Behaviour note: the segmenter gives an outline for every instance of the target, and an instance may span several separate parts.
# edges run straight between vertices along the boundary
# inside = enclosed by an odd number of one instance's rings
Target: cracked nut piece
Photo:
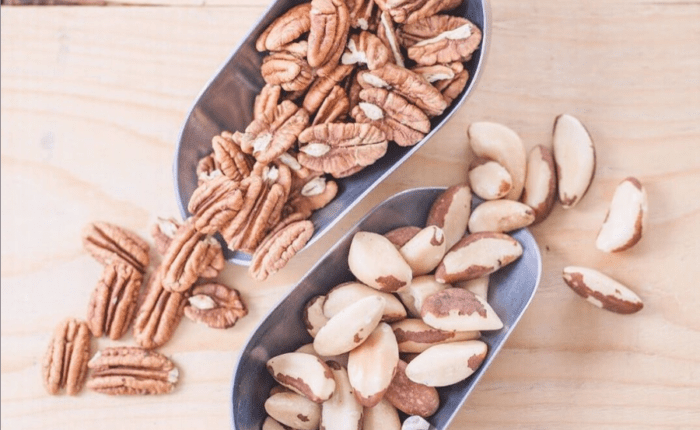
[[[414,278],[410,284],[402,289],[397,293],[400,299],[405,306],[410,316],[419,318],[423,302],[428,297],[447,288],[449,284],[440,283],[436,281],[434,275],[422,275]]]
[[[520,243],[507,234],[492,232],[480,232],[471,234],[463,238],[449,250],[436,270],[435,277],[438,282],[449,283],[464,281],[488,275],[513,262],[522,255],[523,249]]]
[[[172,392],[179,377],[179,372],[171,360],[158,352],[145,350],[137,347],[110,347],[97,352],[89,362],[88,367],[93,371],[87,383],[88,388],[100,393],[112,395],[145,395],[166,394]]]
[[[322,406],[310,400],[303,396],[293,392],[281,392],[271,396],[265,401],[264,408],[268,415],[281,424],[285,426],[285,429],[306,430],[314,430],[318,428],[320,421]]]
[[[352,116],[357,122],[373,124],[385,133],[387,140],[393,140],[400,146],[412,146],[419,142],[430,130],[431,125],[428,117],[422,110],[410,103],[404,98],[392,92],[379,88],[369,88],[361,91],[360,96],[361,102],[352,110]]]
[[[595,170],[596,160],[594,144],[590,135],[582,123],[572,115],[562,114],[556,118],[553,133],[553,153],[557,171],[559,199],[565,209],[574,207],[586,193],[593,179]]]
[[[447,103],[439,91],[428,82],[423,76],[404,68],[391,63],[389,63],[378,69],[363,71],[358,74],[358,81],[363,88],[378,88],[391,89],[425,112],[430,117],[440,115],[447,108]]]
[[[465,379],[473,374],[482,365],[488,350],[487,344],[479,340],[469,340],[471,341],[456,342],[436,345],[421,353],[410,362],[406,368],[406,374],[409,379],[415,382],[429,386],[440,387],[454,384]]]
[[[141,288],[143,275],[130,265],[119,263],[113,263],[106,266],[96,287],[91,296],[87,314],[87,322],[91,332],[96,338],[106,335],[115,340],[120,339],[126,332],[134,317],[137,299]]]
[[[385,298],[378,295],[368,295],[341,310],[327,321],[318,331],[313,342],[314,348],[320,355],[325,356],[339,355],[351,351],[367,339],[380,322],[382,317],[386,302]]]
[[[360,231],[354,235],[348,253],[348,263],[350,270],[357,279],[366,285],[387,292],[394,292],[411,283],[412,277],[412,270],[399,251],[387,238],[376,233]]]
[[[337,85],[336,84],[321,105],[312,123],[312,125],[327,123],[339,122],[345,119],[349,110],[349,100],[343,88]]]
[[[399,358],[398,346],[393,332],[388,324],[381,322],[374,330],[366,340],[349,353],[347,370],[351,386],[353,387],[356,398],[364,407],[373,407],[381,400],[387,390],[396,371]]]
[[[647,195],[646,191],[639,180],[633,177],[628,177],[619,184],[615,191],[607,214],[596,240],[596,247],[605,252],[619,252],[631,248],[641,239],[643,230],[646,223],[646,215],[648,211]]]
[[[243,206],[243,193],[240,189],[240,183],[232,180],[227,176],[222,176],[215,179],[203,183],[194,191],[189,201],[188,207],[188,211],[193,214],[194,226],[201,234],[214,234],[234,219]]]
[[[238,291],[217,283],[209,283],[196,286],[192,291],[187,304],[184,309],[184,315],[193,321],[203,323],[212,328],[224,329],[234,326],[237,320],[247,315],[248,311],[240,296]]]
[[[550,213],[553,208],[557,193],[557,188],[556,169],[552,152],[550,149],[542,145],[537,145],[529,152],[527,160],[526,176],[521,201],[532,208],[535,213],[535,223],[543,221]]]
[[[449,106],[460,95],[466,86],[469,79],[469,74],[467,70],[463,70],[458,72],[453,79],[434,82],[434,85],[441,93]]]
[[[347,124],[330,123],[317,125],[306,129],[299,136],[299,162],[304,166],[313,170],[334,174],[340,173],[359,166],[366,166],[372,164],[386,153],[388,143],[384,133],[376,127],[370,124],[359,124],[355,123]]]
[[[300,214],[300,218],[307,219],[314,211],[324,207],[333,200],[336,195],[338,190],[338,186],[336,182],[322,177],[318,177],[306,183],[297,196],[290,198],[289,204],[296,213]]]
[[[239,181],[250,175],[253,164],[251,157],[243,152],[238,143],[231,139],[220,136],[215,136],[212,140],[212,144],[214,151],[215,161],[222,173],[232,180]]]
[[[90,353],[90,332],[86,323],[76,319],[68,318],[60,323],[56,328],[44,358],[42,369],[44,386],[49,394],[56,395],[63,389],[70,395],[75,395],[82,389],[87,372],[87,364]]]
[[[423,417],[427,417],[433,415],[437,410],[440,404],[439,394],[435,388],[412,381],[406,375],[405,370],[408,364],[404,361],[399,359],[396,372],[384,396],[389,402],[399,410],[409,415],[417,415]]]
[[[327,429],[332,428],[338,430],[355,430],[362,429],[363,406],[357,400],[354,395],[352,385],[351,387],[346,368],[337,362],[330,360],[326,362],[332,371],[336,384],[335,390],[330,399],[323,403],[321,414],[320,428]]]
[[[377,35],[391,52],[395,64],[401,67],[405,67],[404,59],[401,50],[400,44],[397,38],[396,30],[393,19],[392,19],[390,14],[386,11],[381,11],[378,24]]]
[[[434,345],[449,342],[478,339],[480,336],[480,331],[450,331],[437,329],[427,324],[420,319],[416,318],[409,318],[396,322],[391,325],[399,347],[399,351],[403,353],[419,353],[424,351]]]
[[[451,331],[475,331],[498,330],[503,327],[502,321],[488,303],[482,298],[465,289],[452,287],[445,289],[426,298],[421,306],[421,317],[424,322],[432,327],[442,330]]]
[[[337,65],[346,45],[350,24],[349,10],[343,0],[312,0],[310,15],[311,26],[308,39],[308,52],[307,56],[310,67],[319,69],[318,73],[322,76],[332,71]]]
[[[481,159],[477,161],[468,173],[469,183],[473,192],[478,196],[484,200],[493,200],[505,197],[512,188],[512,178],[506,169],[495,161]]]
[[[268,51],[276,51],[280,50],[286,45],[294,41],[310,30],[311,26],[310,14],[311,8],[311,3],[303,3],[292,8],[276,19],[266,29],[258,38],[256,42],[256,49],[261,52]]]
[[[314,230],[312,221],[303,220],[292,223],[272,234],[267,236],[255,251],[252,257],[248,272],[255,280],[262,281],[279,270],[284,267],[291,258],[304,247],[313,234]]]
[[[457,7],[461,4],[461,0],[376,0],[380,9],[387,11],[391,14],[393,20],[398,23],[412,23],[418,20],[432,16],[440,12],[452,9]]]
[[[149,247],[148,243],[134,233],[116,225],[104,222],[93,222],[85,227],[83,231],[82,238],[84,248],[98,261],[104,265],[107,265],[117,261],[122,261],[131,265],[140,272],[144,274],[149,262]]]
[[[490,231],[493,232],[508,232],[525,227],[533,223],[535,218],[535,214],[532,208],[520,202],[509,200],[494,200],[483,202],[474,209],[471,214],[468,226],[470,232],[473,233]]]
[[[171,292],[164,289],[162,283],[164,269],[162,267],[151,276],[145,298],[141,304],[134,322],[133,335],[137,343],[141,346],[148,349],[156,348],[166,343],[171,338],[181,319],[186,301],[186,295],[182,293]]]
[[[420,65],[432,65],[440,63],[462,62],[467,61],[471,58],[472,54],[480,45],[482,36],[481,32],[475,25],[465,18],[447,15],[434,15],[403,26],[397,35],[403,46],[407,48],[407,56]]]
[[[204,182],[211,179],[221,175],[222,173],[219,169],[219,167],[216,162],[214,154],[211,153],[204,157],[199,160],[196,169],[196,173],[198,180],[198,186]]]
[[[341,58],[341,63],[345,65],[360,64],[366,64],[369,69],[373,70],[382,66],[389,62],[391,54],[389,49],[384,44],[380,38],[373,34],[367,31],[363,31],[358,34],[352,35],[348,40],[345,52]]]
[[[312,68],[304,57],[288,51],[279,51],[271,54],[265,57],[262,62],[261,71],[262,76],[266,83],[272,85],[279,85],[286,91],[297,91],[306,90],[312,82],[313,78]]]
[[[306,328],[310,335],[315,338],[318,332],[327,322],[330,319],[324,315],[323,309],[326,296],[322,295],[318,295],[311,298],[306,304],[303,311],[303,320]]]
[[[181,224],[173,218],[164,219],[164,218],[158,217],[156,223],[153,224],[151,230],[151,236],[154,242],[154,246],[156,250],[161,256],[165,254],[170,244]]]
[[[383,235],[398,248],[399,248],[409,241],[412,238],[422,229],[416,226],[406,226],[402,227],[399,227],[388,232]]]
[[[321,359],[313,355],[304,353],[292,352],[275,356],[269,359],[266,364],[267,369],[277,382],[286,387],[316,403],[321,403],[330,398],[336,386],[331,370]]]
[[[565,282],[572,290],[592,304],[603,309],[622,314],[629,314],[637,312],[643,308],[643,303],[639,296],[627,287],[615,280],[594,269],[574,266],[570,266],[563,269],[563,278]]]
[[[241,138],[241,148],[244,152],[252,154],[258,162],[267,164],[271,162],[283,154],[293,146],[299,134],[309,123],[309,115],[305,110],[300,108],[290,101],[283,101],[275,110],[274,115],[261,117],[249,124]]]

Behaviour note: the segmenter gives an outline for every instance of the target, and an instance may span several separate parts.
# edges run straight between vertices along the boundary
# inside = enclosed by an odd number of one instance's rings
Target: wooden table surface
[[[544,267],[541,285],[527,313],[452,425],[453,429],[700,429],[700,3],[696,1],[598,0],[492,0],[493,35],[485,71],[473,95],[442,130],[366,198],[326,236],[294,259],[288,267],[264,283],[250,281],[244,268],[228,265],[219,279],[240,290],[251,312],[232,329],[219,332],[184,320],[173,339],[160,349],[177,363],[183,375],[176,391],[169,396],[115,398],[84,391],[76,397],[46,395],[40,376],[41,359],[56,323],[68,316],[84,318],[88,299],[102,268],[81,249],[80,229],[93,220],[106,220],[132,229],[146,238],[156,216],[177,216],[171,168],[179,129],[194,98],[265,8],[267,1],[237,0],[138,0],[138,4],[95,7],[3,6],[1,10],[2,58],[1,66],[2,326],[1,420],[3,429],[230,429],[230,380],[239,350],[256,324],[331,245],[369,209],[396,192],[417,186],[448,185],[465,180],[469,156],[465,131],[471,121],[486,120],[504,123],[519,133],[527,147],[549,143],[554,116],[567,111],[586,123],[597,148],[596,177],[587,195],[574,210],[555,209],[549,220],[531,229],[541,246]],[[642,241],[629,251],[611,256],[598,251],[593,244],[617,182],[634,175],[644,183],[649,195],[649,226]],[[630,317],[609,313],[584,302],[563,284],[560,272],[565,265],[594,266],[628,285],[644,299],[644,310]],[[132,344],[131,335],[116,344]],[[99,347],[113,344],[100,338]]]

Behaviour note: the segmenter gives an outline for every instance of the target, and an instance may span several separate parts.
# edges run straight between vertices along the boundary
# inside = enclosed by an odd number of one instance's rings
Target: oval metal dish
[[[224,130],[243,131],[252,119],[254,98],[265,84],[260,72],[260,66],[264,55],[255,49],[255,40],[273,20],[301,1],[297,0],[278,0],[271,5],[236,49],[199,95],[187,116],[179,136],[173,168],[177,202],[183,219],[190,215],[187,209],[188,202],[197,185],[196,167],[199,160],[212,151],[211,138]],[[315,212],[311,218],[315,228],[315,233],[307,245],[311,244],[329,229],[370,191],[422,146],[454,113],[473,89],[483,67],[490,34],[490,27],[487,0],[467,0],[454,13],[470,20],[483,31],[482,44],[466,65],[470,78],[463,92],[442,115],[432,119],[432,130],[419,143],[411,147],[401,147],[392,143],[384,157],[355,175],[338,181],[339,191],[334,201],[322,209]],[[251,255],[240,252],[231,252],[224,244],[225,256],[229,262],[248,266]]]
[[[275,382],[266,369],[266,363],[269,358],[293,350],[313,340],[306,330],[302,320],[303,307],[315,295],[324,294],[338,284],[355,279],[348,268],[347,257],[352,237],[357,231],[370,231],[383,234],[397,227],[408,225],[424,226],[431,203],[445,188],[419,188],[405,191],[395,195],[376,207],[353,227],[339,241],[270,312],[251,335],[241,353],[232,379],[232,425],[234,430],[259,430],[266,415],[263,404]],[[541,256],[535,240],[528,230],[522,229],[511,234],[523,247],[524,253],[518,260],[493,274],[490,279],[488,301],[504,323],[502,330],[482,332],[482,339],[489,345],[489,352],[481,367],[469,378],[457,384],[439,389],[441,401],[440,409],[427,420],[437,429],[446,428],[493,360],[527,308],[539,284],[541,273]]]

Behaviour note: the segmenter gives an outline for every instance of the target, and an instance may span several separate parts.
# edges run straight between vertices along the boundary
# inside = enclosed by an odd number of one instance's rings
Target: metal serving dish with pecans
[[[232,380],[232,425],[234,430],[258,430],[266,416],[264,404],[276,382],[267,370],[266,365],[271,358],[293,351],[313,340],[304,321],[305,307],[315,297],[326,294],[334,287],[354,279],[348,260],[351,244],[356,233],[360,231],[384,234],[400,227],[425,225],[432,203],[446,188],[420,188],[405,191],[390,198],[372,210],[352,228],[338,242],[272,310],[251,335],[239,358]],[[440,405],[428,419],[431,425],[438,429],[446,428],[497,354],[527,308],[538,286],[541,274],[541,256],[533,236],[524,228],[511,233],[512,237],[522,246],[522,256],[514,262],[492,274],[489,281],[488,302],[502,322],[503,327],[493,331],[483,331],[481,339],[488,347],[488,353],[481,365],[469,378],[455,384],[439,388]]]
[[[316,240],[368,193],[426,142],[450,117],[472,91],[483,66],[490,33],[487,3],[483,0],[447,0],[424,3],[407,1],[373,17],[373,24],[363,19],[363,1],[347,2],[351,32],[344,34],[348,44],[327,44],[339,35],[314,32],[314,20],[334,19],[332,13],[311,14],[311,32],[306,29],[304,19],[292,19],[296,14],[309,18],[310,3],[296,0],[280,0],[274,2],[200,94],[190,111],[180,133],[173,169],[177,199],[183,219],[190,216],[193,195],[198,186],[198,163],[213,151],[226,152],[228,176],[241,172],[245,175],[256,169],[254,164],[274,163],[288,148],[290,133],[298,137],[297,158],[304,167],[328,177],[335,197],[321,208],[314,203],[300,210],[309,214],[314,233],[307,244]],[[220,226],[199,226],[222,232],[218,237],[236,251],[224,248],[226,259],[237,264],[250,265],[252,251],[258,245],[261,234],[253,225],[244,229],[256,232],[242,236],[238,225],[234,231]],[[284,14],[283,20],[301,28],[290,38],[297,40],[279,49],[280,36],[269,26]],[[410,72],[398,65],[396,43],[402,44]],[[424,9],[438,5],[450,12],[420,18],[433,12]],[[309,92],[292,103],[297,87],[309,87]],[[481,34],[479,47],[466,42],[470,34]],[[275,172],[274,186],[282,186],[283,174]],[[352,117],[347,124],[338,124],[338,115]],[[272,172],[260,169],[260,175],[267,183]],[[337,0],[316,0],[329,7]],[[362,145],[362,150],[348,149],[348,145]],[[269,200],[267,207],[282,206]],[[354,68],[356,72],[347,77],[347,71]],[[310,35],[298,39],[304,30]],[[425,21],[416,26],[416,17]],[[465,19],[471,22],[466,32]]]

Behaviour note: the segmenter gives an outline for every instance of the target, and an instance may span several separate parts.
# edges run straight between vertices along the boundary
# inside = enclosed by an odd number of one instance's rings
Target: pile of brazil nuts
[[[268,415],[262,428],[268,430],[287,427],[297,429],[402,429],[399,411],[411,416],[428,417],[434,414],[440,405],[439,388],[457,383],[469,377],[480,367],[488,352],[488,345],[480,339],[481,331],[500,330],[504,324],[485,298],[489,275],[519,258],[524,251],[520,243],[504,232],[482,231],[466,234],[471,212],[472,194],[467,184],[457,184],[444,191],[432,204],[425,226],[404,226],[382,234],[362,230],[353,236],[348,253],[348,265],[356,280],[335,286],[324,295],[313,297],[305,306],[302,317],[313,342],[267,360],[267,368],[279,385],[273,387],[264,406]]]

